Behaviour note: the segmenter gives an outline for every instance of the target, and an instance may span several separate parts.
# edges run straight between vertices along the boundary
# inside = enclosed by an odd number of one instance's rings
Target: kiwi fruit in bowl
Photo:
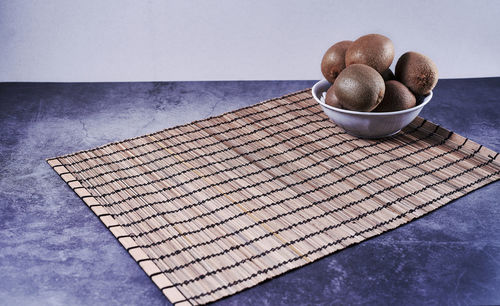
[[[395,80],[390,80],[385,83],[385,93],[383,99],[373,111],[374,112],[390,112],[403,110],[411,108],[416,106],[416,98],[412,93],[406,86],[399,82]]]
[[[380,73],[382,73],[389,68],[394,58],[394,46],[391,40],[384,35],[376,34],[368,34],[361,37],[354,41],[347,50],[345,58],[346,66],[354,64],[364,64],[371,67]]]
[[[343,107],[338,98],[336,95],[335,91],[333,86],[330,86],[330,87],[326,93],[325,98],[325,103],[333,107],[343,109]]]
[[[354,64],[345,68],[338,76],[333,85],[333,89],[335,94],[343,108],[345,109],[357,111],[372,111],[382,101],[385,91],[385,85],[382,76],[374,69],[369,66],[361,64]],[[324,102],[328,104],[328,101]]]
[[[427,95],[436,86],[438,79],[438,69],[434,62],[428,57],[422,54],[415,52],[405,52],[399,59],[396,65],[395,74],[397,79],[409,88],[413,92],[417,95]]]
[[[325,53],[322,59],[321,64],[321,71],[326,80],[333,84],[335,80],[340,73],[345,67],[345,54],[347,50],[352,43],[352,41],[345,40],[337,43],[331,46]]]

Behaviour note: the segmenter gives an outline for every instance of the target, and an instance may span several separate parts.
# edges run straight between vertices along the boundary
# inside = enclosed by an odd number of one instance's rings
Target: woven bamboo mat
[[[497,153],[419,117],[395,138],[372,140],[358,139],[347,134],[328,119],[311,97],[309,89],[218,116],[165,130],[159,132],[47,160],[54,169],[103,222],[171,302],[184,305],[207,303],[235,293],[265,280],[406,223],[474,190],[500,178],[500,161]]]

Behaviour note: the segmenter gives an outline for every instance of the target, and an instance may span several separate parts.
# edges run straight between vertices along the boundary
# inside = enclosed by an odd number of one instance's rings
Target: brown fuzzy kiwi
[[[345,40],[337,43],[331,46],[325,53],[322,59],[321,64],[321,71],[326,80],[333,84],[335,80],[338,75],[345,67],[345,55],[346,51],[352,42]]]
[[[394,80],[395,78],[395,76],[391,69],[386,69],[388,70],[383,71],[381,74],[384,80],[385,81]]]
[[[394,58],[394,46],[391,40],[385,36],[378,34],[370,34],[361,37],[354,41],[348,49],[346,53],[345,61],[347,66],[354,64],[364,64],[370,66],[380,73],[381,73],[388,69]]]
[[[342,105],[339,100],[335,93],[334,88],[334,86],[330,86],[330,87],[327,92],[325,98],[325,103],[328,105],[338,108],[343,108]]]
[[[408,88],[403,84],[395,80],[392,80],[385,82],[385,92],[384,97],[380,104],[372,112],[387,112],[403,110],[408,109],[416,105],[416,98]]]
[[[395,73],[396,79],[408,87],[415,95],[427,95],[436,86],[438,79],[438,71],[437,67],[433,61],[425,55],[415,52],[407,52],[400,57],[396,65]]]
[[[339,75],[333,85],[335,93],[344,109],[359,111],[371,111],[382,101],[385,90],[385,85],[382,76],[375,70],[367,65],[359,64],[354,64],[345,68]]]

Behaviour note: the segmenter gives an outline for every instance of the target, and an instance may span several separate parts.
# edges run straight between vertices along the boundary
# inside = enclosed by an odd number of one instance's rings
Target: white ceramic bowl
[[[326,92],[331,85],[327,80],[321,80],[312,87],[312,94],[314,98],[321,106],[326,115],[334,122],[341,127],[348,133],[354,136],[362,138],[380,138],[394,135],[414,120],[418,115],[422,109],[431,100],[433,92],[419,100],[417,97],[417,105],[412,108],[400,111],[388,112],[363,112],[341,109],[333,107],[324,103],[324,99]]]

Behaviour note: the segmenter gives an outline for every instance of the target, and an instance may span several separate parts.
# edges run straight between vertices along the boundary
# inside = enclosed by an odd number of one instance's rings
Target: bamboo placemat
[[[47,161],[100,219],[139,264],[172,303],[185,305],[207,303],[235,293],[265,280],[406,223],[474,190],[500,178],[500,165],[497,153],[419,117],[395,138],[373,140],[359,139],[347,134],[328,119],[311,97],[308,89],[229,113],[116,143],[51,159]]]

